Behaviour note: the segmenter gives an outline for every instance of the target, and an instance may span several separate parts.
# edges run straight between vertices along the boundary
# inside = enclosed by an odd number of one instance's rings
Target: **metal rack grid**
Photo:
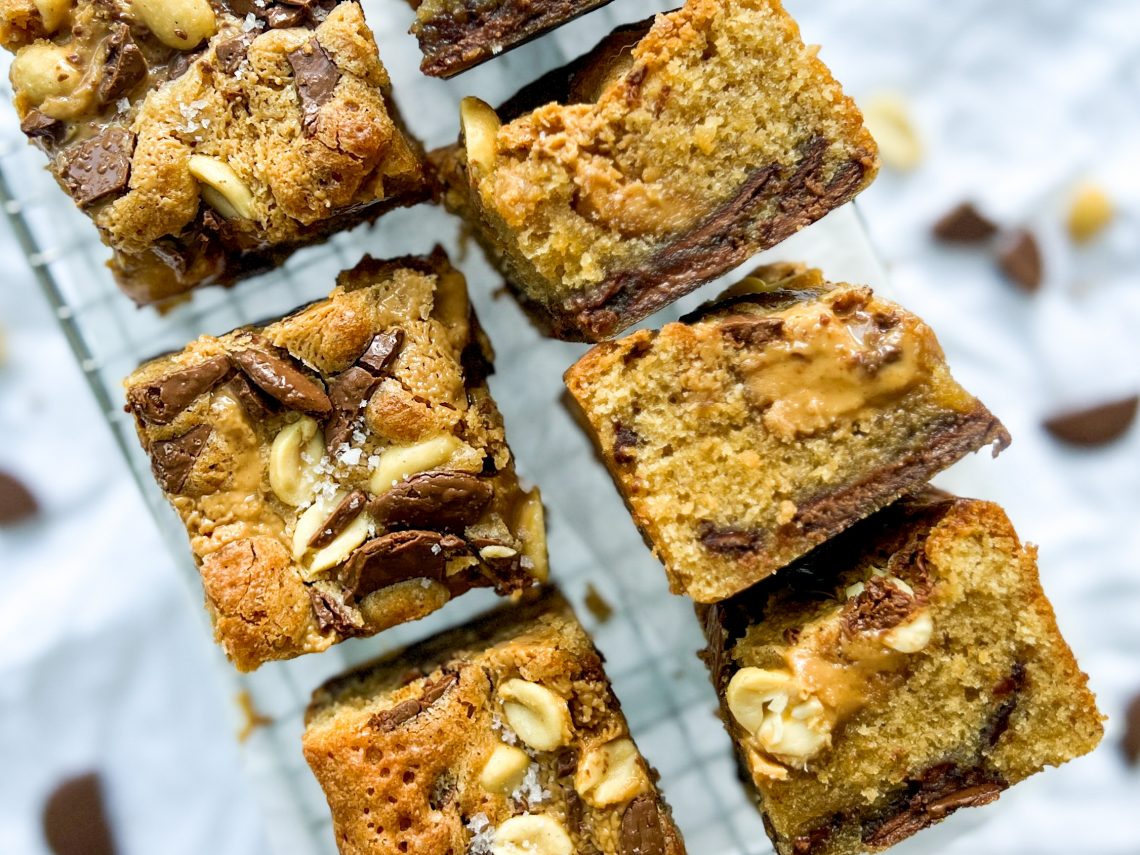
[[[363,227],[297,253],[282,269],[228,289],[206,289],[167,315],[135,308],[116,288],[104,264],[107,254],[89,221],[74,208],[43,167],[42,155],[26,144],[9,109],[0,122],[0,202],[169,546],[197,597],[201,589],[181,525],[150,476],[149,463],[122,408],[121,380],[143,359],[179,347],[201,333],[214,334],[282,313],[328,292],[337,271],[354,265],[365,251],[379,257],[426,251],[441,242],[467,275],[479,316],[496,347],[498,372],[491,380],[523,478],[541,484],[547,504],[552,573],[607,658],[609,673],[640,748],[661,773],[663,787],[692,853],[734,855],[771,851],[759,819],[739,785],[728,739],[715,715],[716,701],[703,666],[693,653],[703,644],[689,601],[669,595],[663,573],[642,542],[589,443],[561,404],[561,374],[585,348],[539,338],[513,302],[494,290],[500,281],[482,258],[464,251],[456,220],[428,206],[391,213],[374,228]],[[243,760],[263,808],[273,851],[282,855],[332,855],[335,849],[325,802],[299,751],[303,712],[313,687],[342,669],[455,625],[495,604],[488,592],[472,592],[422,621],[290,662],[269,664],[252,676],[237,675],[218,653],[218,665],[238,689],[248,691],[256,708],[273,720],[244,743]],[[364,1],[411,130],[432,146],[454,137],[458,98],[474,92],[492,102],[589,45],[615,25],[647,15],[646,0],[623,0],[447,84],[419,77],[415,43],[404,34],[410,21],[403,3],[372,9],[380,0]],[[884,286],[882,273],[853,207],[846,207],[767,254],[772,259],[811,259],[832,277]],[[589,584],[616,608],[614,618],[601,623],[581,605]],[[717,292],[714,283],[651,319],[653,326],[671,320]],[[414,103],[432,103],[432,112],[410,109]]]

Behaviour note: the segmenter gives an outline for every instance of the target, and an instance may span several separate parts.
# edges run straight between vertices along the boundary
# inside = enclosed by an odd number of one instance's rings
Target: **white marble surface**
[[[997,805],[951,821],[936,850],[948,853],[1134,853],[1140,850],[1140,825],[1134,821],[1140,778],[1119,760],[1120,712],[1140,681],[1140,429],[1103,451],[1077,452],[1060,447],[1038,429],[1041,416],[1057,407],[1140,387],[1140,169],[1140,9],[1133,0],[935,3],[910,0],[797,0],[789,3],[808,39],[824,44],[823,56],[857,97],[890,88],[906,95],[926,147],[920,169],[905,175],[885,171],[861,202],[873,239],[889,266],[894,294],[935,325],[958,377],[1004,419],[1016,442],[997,462],[974,458],[945,479],[1005,505],[1024,538],[1040,545],[1043,584],[1110,720],[1105,744],[1090,757],[1033,779],[1006,793]],[[0,790],[0,852],[41,853],[38,806],[51,785],[67,772],[98,768],[104,773],[118,836],[126,853],[256,853],[268,851],[264,829],[237,761],[234,709],[205,636],[197,598],[175,570],[6,227],[0,227],[0,323],[7,332],[9,359],[0,369],[0,466],[20,474],[33,486],[45,509],[39,521],[0,534]],[[927,238],[929,222],[966,196],[1007,224],[1032,224],[1044,241],[1048,276],[1039,296],[1027,299],[1003,283],[983,253],[939,248]],[[1074,180],[1097,179],[1111,192],[1121,212],[1108,234],[1087,248],[1073,250],[1061,233],[1066,193]],[[383,50],[389,64],[415,58],[408,39]],[[475,93],[494,73],[485,68],[469,76]],[[617,7],[635,18],[639,3],[619,0]],[[933,851],[920,837],[910,849]],[[568,34],[589,32],[588,20]]]

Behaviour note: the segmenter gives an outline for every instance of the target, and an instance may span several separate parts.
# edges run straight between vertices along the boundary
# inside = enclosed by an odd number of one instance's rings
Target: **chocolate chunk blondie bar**
[[[596,346],[565,373],[567,386],[592,428],[601,453],[648,543],[665,565],[672,588],[705,603],[719,601],[756,583],[858,520],[914,488],[967,453],[993,442],[996,453],[1009,439],[996,417],[952,379],[933,331],[917,317],[861,286],[828,284],[819,271],[788,264],[759,269],[716,303],[680,322]]]
[[[471,624],[439,636],[390,659],[334,679],[316,692],[305,721],[304,754],[327,796],[341,854],[411,852],[420,855],[524,855],[683,855],[684,846],[654,783],[655,776],[635,747],[597,652],[562,597],[548,592],[538,603],[505,608]]]
[[[595,341],[612,335],[794,233],[855,196],[877,173],[876,149],[859,112],[809,46],[801,43],[796,25],[776,0],[688,0],[683,9],[616,32],[587,57],[538,81],[496,112],[480,101],[467,98],[461,107],[462,144],[432,154],[447,187],[443,201],[473,223],[477,236],[536,320],[558,338]]]
[[[140,304],[168,302],[199,284],[229,284],[280,263],[291,251],[399,205],[421,200],[427,195],[421,152],[401,129],[388,93],[389,79],[358,3],[332,0],[4,0],[0,5],[0,41],[17,54],[10,70],[15,103],[24,132],[51,157],[50,169],[78,206],[92,218],[113,254],[111,267],[121,287]]]
[[[186,525],[219,641],[239,669],[323,649],[347,637],[365,635],[424,616],[472,587],[491,587],[508,596],[544,580],[547,572],[543,507],[537,490],[520,489],[500,416],[486,385],[492,354],[469,305],[464,280],[439,249],[432,257],[379,261],[368,258],[340,276],[332,295],[276,323],[197,340],[183,351],[145,364],[126,380],[128,403],[157,480]]]
[[[1040,587],[1033,548],[1022,545],[1002,509],[992,503],[957,498],[931,490],[884,509],[740,597],[701,609],[709,642],[705,656],[722,703],[722,713],[779,855],[848,855],[887,848],[964,807],[988,804],[1008,787],[1050,765],[1058,765],[1092,750],[1102,737],[1101,715]]]
[[[416,10],[417,19],[410,32],[417,37],[423,57],[420,70],[427,75],[448,78],[499,55],[581,15],[605,5],[612,0],[408,0]]]

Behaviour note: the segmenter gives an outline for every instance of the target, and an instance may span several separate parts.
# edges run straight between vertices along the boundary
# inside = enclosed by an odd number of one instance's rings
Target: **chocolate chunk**
[[[107,817],[100,777],[92,772],[61,782],[49,796],[43,808],[42,819],[44,837],[50,851],[58,855],[112,855],[117,851]]]
[[[438,681],[427,685],[420,699],[412,699],[404,701],[392,708],[373,715],[368,724],[384,732],[392,731],[423,712],[442,697],[450,687],[458,683],[458,673],[444,674]]]
[[[276,29],[296,27],[303,23],[306,17],[306,11],[304,7],[281,4],[273,4],[265,14],[265,18],[270,28]]]
[[[129,132],[119,126],[110,126],[94,137],[66,149],[60,156],[59,172],[61,179],[78,206],[85,207],[121,191],[126,188],[129,180],[134,138]]]
[[[339,69],[314,37],[303,47],[290,52],[287,58],[293,70],[296,85],[302,108],[302,124],[305,131],[310,134],[314,131],[321,107],[331,99],[341,75]]]
[[[614,438],[612,454],[615,461],[622,464],[632,463],[636,461],[636,455],[633,450],[642,443],[641,437],[631,428],[615,420],[613,424]]]
[[[376,497],[369,503],[369,511],[379,524],[389,527],[421,528],[426,527],[448,531],[460,530],[476,521],[490,502],[493,494],[493,488],[486,480],[465,472],[444,470],[417,474]]]
[[[1024,665],[1019,662],[1014,664],[1010,674],[996,685],[993,690],[993,697],[1001,702],[981,730],[981,741],[988,746],[995,746],[1008,728],[1010,719],[1019,702],[1019,694],[1026,681],[1026,671]]]
[[[351,493],[341,501],[320,529],[313,535],[308,544],[310,548],[321,549],[334,541],[362,511],[367,501],[367,495],[362,491],[357,490]]]
[[[437,702],[450,688],[458,683],[459,679],[458,673],[451,672],[443,674],[438,680],[426,686],[420,701],[421,705],[425,708]]]
[[[189,68],[193,62],[201,56],[205,49],[204,47],[192,52],[177,52],[167,65],[167,78],[171,81],[181,77]]]
[[[148,68],[146,60],[138,46],[131,37],[129,27],[123,23],[117,23],[112,26],[111,34],[105,42],[106,52],[103,61],[102,75],[98,84],[97,93],[100,103],[108,104],[124,96],[147,76]]]
[[[248,31],[237,37],[222,42],[215,48],[215,57],[218,68],[224,73],[232,75],[246,58],[250,46],[258,35],[258,31]]]
[[[327,448],[334,450],[349,442],[352,436],[354,426],[363,413],[364,406],[381,380],[362,367],[353,366],[335,377],[329,384],[329,397],[332,408],[332,413],[324,429]]]
[[[556,778],[567,778],[574,775],[578,766],[579,753],[577,749],[572,747],[568,747],[561,750],[557,756],[556,761],[555,770]]]
[[[377,334],[373,338],[364,352],[356,361],[362,367],[374,375],[382,375],[397,353],[404,339],[404,334],[402,330],[396,329]]]
[[[1132,699],[1127,708],[1125,722],[1125,730],[1121,745],[1126,762],[1131,766],[1136,766],[1140,759],[1140,693]]]
[[[1085,409],[1063,413],[1048,419],[1044,423],[1045,429],[1058,440],[1077,446],[1090,447],[1108,444],[1124,435],[1135,421],[1140,403],[1140,396],[1134,396]]]
[[[257,422],[264,421],[273,411],[269,399],[252,384],[243,373],[235,373],[226,383],[224,387],[240,404],[252,421]]]
[[[719,325],[720,332],[738,346],[744,347],[761,348],[773,341],[779,341],[783,334],[783,322],[780,318],[760,317],[751,317],[742,315],[725,318]]]
[[[813,829],[808,833],[796,836],[793,841],[793,855],[811,855],[819,847],[823,846],[830,838],[835,827],[839,824],[840,820],[836,817],[833,821]]]
[[[349,637],[359,634],[364,627],[364,620],[358,609],[348,603],[346,592],[342,587],[334,582],[321,580],[306,586],[314,613],[317,619],[319,628],[324,632],[333,630],[343,636]]]
[[[722,528],[708,521],[703,521],[698,525],[697,532],[698,538],[704,547],[712,552],[727,555],[739,555],[759,551],[762,546],[762,535],[758,532],[749,531],[733,528]]]
[[[656,798],[650,795],[641,795],[632,801],[626,809],[622,817],[620,829],[620,842],[622,855],[666,855],[667,851],[666,839],[661,810]]]
[[[149,448],[152,464],[152,471],[162,487],[169,493],[178,493],[184,485],[198,456],[201,454],[212,431],[209,425],[199,425],[183,435],[174,439],[153,442]]]
[[[319,416],[329,413],[332,408],[328,395],[317,383],[305,375],[289,361],[261,348],[249,348],[233,352],[232,358],[257,386],[287,407],[310,415]]]
[[[36,109],[30,109],[21,121],[20,126],[22,132],[31,140],[44,147],[48,147],[59,142],[62,137],[64,127],[64,123],[47,115]]]
[[[864,590],[846,603],[843,610],[844,630],[851,635],[884,631],[904,623],[919,605],[917,600],[881,576],[871,576],[864,584]]]
[[[1019,229],[1003,237],[998,250],[998,262],[1003,273],[1015,284],[1027,293],[1033,293],[1040,289],[1043,273],[1043,264],[1038,244],[1033,235],[1025,229]]]
[[[216,356],[198,364],[172,373],[149,383],[135,385],[129,389],[127,394],[130,408],[145,421],[154,424],[168,424],[202,395],[209,391],[231,372],[230,361],[224,356]]]
[[[995,236],[998,230],[996,225],[980,213],[972,203],[963,202],[947,213],[934,224],[932,231],[935,237],[940,240],[953,243],[976,243],[986,241]]]
[[[406,580],[419,578],[444,581],[447,559],[466,550],[466,545],[460,538],[431,531],[397,531],[370,540],[356,550],[343,568],[342,581],[358,600],[375,591]]]
[[[23,482],[9,473],[0,471],[0,526],[7,526],[19,524],[38,514],[39,506],[34,496]]]

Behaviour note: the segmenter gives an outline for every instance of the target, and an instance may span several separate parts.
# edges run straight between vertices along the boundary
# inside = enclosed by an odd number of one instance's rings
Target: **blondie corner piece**
[[[393,658],[334,679],[316,692],[306,718],[303,752],[327,796],[339,851],[345,855],[386,855],[397,852],[438,855],[684,855],[684,846],[654,783],[655,775],[638,752],[603,669],[601,657],[561,596],[550,592],[534,603],[506,608],[412,648]]]
[[[868,287],[827,284],[819,271],[795,265],[776,265],[758,270],[714,304],[659,331],[644,330],[592,349],[566,372],[566,385],[587,419],[601,453],[647,542],[664,564],[673,590],[703,602],[716,602],[749,587],[867,515],[922,484],[967,453],[993,443],[996,452],[1010,441],[1000,422],[952,379],[933,331],[915,315],[874,296]]]
[[[885,849],[962,808],[993,803],[1002,791],[1034,773],[1090,752],[1102,738],[1102,719],[1040,586],[1033,547],[1023,547],[1001,507],[930,490],[879,512],[753,590],[722,604],[701,608],[709,643],[706,655],[727,727],[779,855],[848,855]]]
[[[444,202],[474,225],[476,234],[539,325],[558,338],[593,341],[607,338],[789,236],[855,196],[877,174],[877,149],[859,113],[776,0],[689,0],[682,9],[616,32],[590,55],[543,78],[496,111],[472,98],[461,108],[462,144],[432,154],[446,187]]]
[[[379,261],[368,258],[341,275],[331,296],[264,328],[244,328],[218,338],[202,337],[183,351],[148,362],[126,380],[128,402],[156,478],[186,526],[219,640],[239,670],[251,670],[268,660],[289,658],[424,616],[472,587],[493,587],[502,595],[514,594],[545,580],[547,569],[543,510],[538,490],[521,491],[500,416],[486,384],[492,353],[469,305],[464,280],[439,249],[430,257]]]
[[[417,37],[423,57],[420,70],[426,75],[448,78],[523,44],[579,16],[608,4],[611,0],[408,0],[416,11],[417,19],[410,32]]]
[[[332,0],[134,0],[0,0],[0,41],[16,54],[10,77],[22,130],[51,157],[50,169],[78,206],[92,218],[113,254],[111,267],[120,286],[138,303],[169,304],[196,285],[228,284],[278,265],[296,248],[429,195],[421,151],[402,130],[388,95],[389,79],[358,3]]]

